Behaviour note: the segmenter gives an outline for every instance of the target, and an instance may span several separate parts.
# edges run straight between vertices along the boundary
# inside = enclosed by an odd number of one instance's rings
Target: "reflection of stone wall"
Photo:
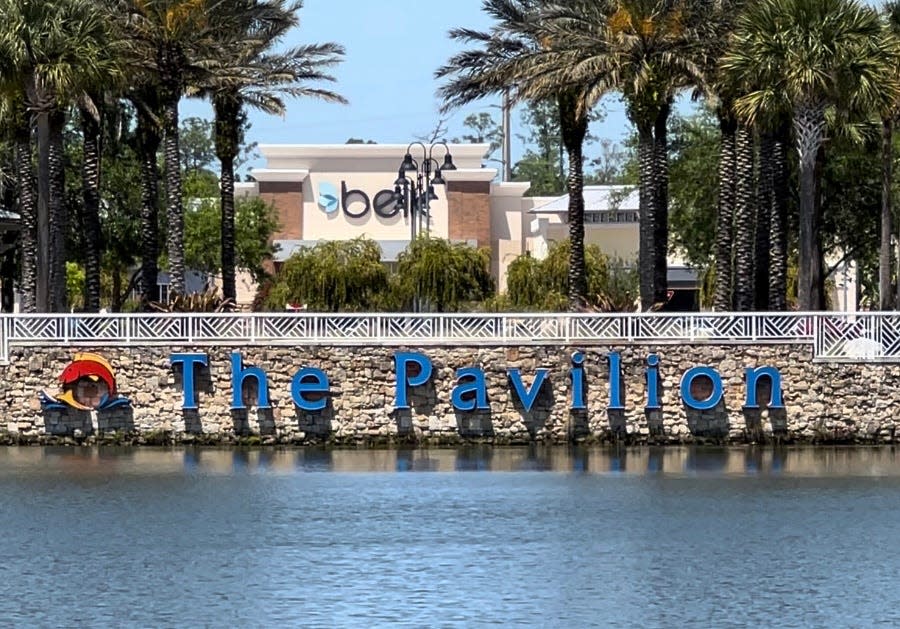
[[[756,475],[786,477],[852,477],[900,478],[900,454],[893,447],[683,447],[555,446],[538,444],[516,447],[495,447],[488,445],[474,444],[450,448],[391,448],[145,448],[117,449],[111,457],[98,448],[74,450],[67,448],[10,448],[3,453],[4,460],[24,475],[62,469],[71,478],[107,477],[111,468],[135,478],[163,473],[199,472],[206,475],[233,475],[237,469],[252,473],[291,474],[301,469],[347,473],[385,472],[546,471],[600,474],[665,475]]]
[[[410,409],[395,409],[394,348],[175,348],[149,347],[100,350],[115,368],[120,393],[132,399],[133,408],[96,413],[43,413],[38,400],[39,389],[56,390],[56,378],[75,353],[64,349],[15,349],[9,365],[0,367],[5,387],[5,440],[28,441],[46,435],[85,435],[116,432],[136,433],[158,439],[162,432],[184,441],[228,441],[250,435],[264,443],[288,442],[382,443],[404,441],[452,442],[462,440],[507,443],[532,441],[613,440],[666,443],[703,440],[756,441],[778,438],[790,441],[894,441],[898,419],[894,405],[900,402],[900,366],[812,363],[810,349],[802,346],[690,346],[592,348],[584,351],[588,411],[570,411],[570,358],[576,348],[530,347],[504,348],[476,347],[422,349],[435,366],[430,384],[410,390]],[[242,351],[244,366],[259,366],[268,373],[272,409],[231,410],[231,351]],[[723,403],[709,412],[687,411],[680,400],[679,385],[683,371],[698,365],[712,365],[721,375],[726,388]],[[455,411],[450,402],[456,369],[476,365],[486,370],[490,410],[471,413]],[[303,366],[319,367],[328,374],[331,386],[325,410],[305,413],[294,406],[290,396],[291,377]],[[759,387],[761,410],[745,409],[744,367],[777,366],[782,372],[785,410],[767,410],[768,386]],[[182,410],[182,373],[168,364],[171,352],[208,352],[210,367],[196,370],[198,410]],[[537,368],[550,369],[548,381],[530,412],[525,411],[509,384],[507,368],[521,368],[524,384],[529,387]],[[661,411],[645,411],[645,357],[654,349],[660,358]],[[609,411],[607,351],[621,352],[625,411]],[[246,400],[253,401],[258,393],[252,385],[244,390]]]

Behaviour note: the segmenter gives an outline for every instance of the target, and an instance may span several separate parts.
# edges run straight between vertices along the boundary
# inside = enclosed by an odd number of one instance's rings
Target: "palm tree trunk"
[[[654,221],[656,217],[654,210],[656,196],[654,174],[654,141],[652,124],[642,121],[638,124],[639,207],[639,258],[638,263],[639,271],[641,311],[650,311],[656,302],[655,295]]]
[[[755,309],[764,310],[768,307],[769,299],[769,291],[771,218],[774,210],[774,185],[772,157],[775,143],[774,136],[767,131],[761,135],[759,153],[758,194],[756,212],[756,237],[754,259],[755,279],[754,283],[755,291]]]
[[[235,301],[237,297],[236,290],[235,220],[234,177],[234,162],[239,149],[242,119],[239,99],[227,97],[214,97],[215,125],[215,148],[221,165],[220,184],[221,228],[221,266],[223,299]]]
[[[754,167],[754,145],[753,132],[748,125],[741,123],[737,127],[736,140],[735,236],[734,303],[736,311],[744,312],[752,310],[754,305],[754,279],[753,258],[755,239],[755,231]]]
[[[770,220],[770,270],[769,274],[768,307],[771,311],[786,311],[788,251],[787,253],[787,219],[790,191],[787,157],[790,140],[790,125],[782,124],[776,133],[772,149],[773,202]]]
[[[50,262],[51,258],[50,227],[50,198],[49,157],[50,131],[49,112],[42,111],[37,114],[38,165],[37,186],[38,197],[37,201],[36,242],[36,312],[51,312],[50,283]]]
[[[733,242],[735,190],[735,144],[736,122],[729,112],[721,112],[719,116],[720,136],[718,171],[718,187],[716,241],[714,308],[718,311],[728,311],[732,310],[733,264],[732,250]]]
[[[817,155],[825,136],[825,106],[819,103],[804,103],[795,108],[794,125],[800,160],[799,168],[800,188],[798,297],[799,308],[804,311],[821,309],[822,297],[820,290],[822,275],[821,249],[816,191],[817,187],[816,170]]]
[[[14,234],[6,234],[2,239],[4,246],[9,247],[0,260],[0,295],[0,310],[4,313],[10,313],[14,312],[15,302],[15,287],[17,264],[17,252]]]
[[[568,299],[570,311],[582,311],[587,304],[587,286],[584,245],[583,144],[588,129],[588,119],[586,113],[578,114],[576,100],[573,94],[565,93],[558,98],[561,135],[568,159],[569,169],[566,185],[569,198],[567,219],[569,228],[570,252],[568,275]]]
[[[823,176],[826,164],[826,148],[823,142],[817,150],[815,172],[815,203],[813,243],[814,265],[814,276],[816,280],[814,286],[814,309],[823,310],[827,307],[827,301],[828,297],[825,285],[825,265],[820,233],[822,221],[822,190]]]
[[[165,177],[167,208],[167,248],[170,279],[170,295],[183,295],[185,291],[184,244],[184,215],[182,201],[182,190],[179,142],[179,123],[178,102],[180,92],[173,97],[165,99],[163,120],[165,133],[164,142]]]
[[[221,255],[222,291],[224,299],[235,301],[237,297],[236,290],[235,220],[234,177],[234,159],[220,159],[221,167],[220,183],[221,221]]]
[[[890,117],[885,117],[882,121],[882,192],[881,215],[881,232],[879,256],[879,305],[881,310],[890,310],[893,299],[891,288],[891,276],[892,198],[892,169],[893,151],[892,146],[893,122]]]
[[[34,178],[32,160],[31,129],[25,116],[15,130],[16,136],[15,147],[16,181],[19,212],[22,224],[21,233],[21,287],[22,299],[21,308],[23,312],[30,313],[37,312],[37,233],[37,206],[34,187]]]
[[[112,272],[112,285],[111,308],[112,312],[121,312],[122,302],[121,296],[122,294],[122,270],[117,263],[113,265]]]
[[[670,111],[670,105],[667,101],[660,109],[655,121],[654,130],[655,134],[654,143],[654,170],[655,190],[653,210],[654,214],[653,229],[654,283],[654,302],[662,305],[668,301],[668,190],[669,176],[667,128]]]
[[[49,116],[49,153],[48,157],[50,190],[49,201],[50,235],[50,274],[49,278],[51,306],[52,312],[65,312],[67,308],[66,253],[66,240],[68,233],[68,215],[65,199],[65,178],[63,136],[65,124],[65,113],[60,110],[53,110]]]
[[[85,282],[86,292],[85,309],[89,312],[98,312],[100,308],[101,276],[101,231],[99,211],[100,207],[100,122],[83,106],[80,110],[83,140],[82,188],[83,198],[82,218],[85,241]]]
[[[0,313],[13,313],[15,305],[16,285],[19,254],[18,242],[20,235],[15,231],[8,231],[0,235],[0,246],[4,250],[0,257]],[[0,181],[0,207],[6,208],[13,211],[17,210],[16,185],[10,186],[4,181]],[[2,153],[3,168],[12,165],[15,170],[15,158],[14,154],[15,138],[13,138],[14,142],[11,146],[3,146]],[[11,121],[13,126],[15,130],[15,121]],[[14,183],[17,178],[13,175]],[[8,150],[12,148],[12,153]]]
[[[141,167],[141,285],[142,301],[145,307],[150,302],[158,299],[157,286],[159,246],[159,176],[157,154],[161,141],[158,125],[140,103],[137,107],[137,130],[138,150]]]

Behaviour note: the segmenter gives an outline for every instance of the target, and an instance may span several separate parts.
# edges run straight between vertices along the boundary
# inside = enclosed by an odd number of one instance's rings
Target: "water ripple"
[[[111,450],[0,449],[0,524],[5,544],[0,570],[5,591],[4,626],[249,626],[459,626],[612,627],[863,626],[900,624],[894,593],[900,578],[900,517],[900,462],[891,449],[706,450],[498,449],[375,452]],[[412,468],[451,472],[439,474],[400,471]]]

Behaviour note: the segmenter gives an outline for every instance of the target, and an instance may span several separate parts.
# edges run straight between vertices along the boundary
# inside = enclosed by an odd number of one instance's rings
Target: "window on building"
[[[584,220],[585,224],[629,223],[633,223],[638,222],[638,212],[634,211],[598,211],[586,213]]]

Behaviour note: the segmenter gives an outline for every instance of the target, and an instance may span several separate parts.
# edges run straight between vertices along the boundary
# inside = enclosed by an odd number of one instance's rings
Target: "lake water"
[[[121,450],[0,448],[0,579],[3,589],[0,617],[4,626],[470,626],[493,625],[555,627],[898,626],[900,619],[900,454],[892,449],[661,449],[473,448],[458,450],[362,451]]]

